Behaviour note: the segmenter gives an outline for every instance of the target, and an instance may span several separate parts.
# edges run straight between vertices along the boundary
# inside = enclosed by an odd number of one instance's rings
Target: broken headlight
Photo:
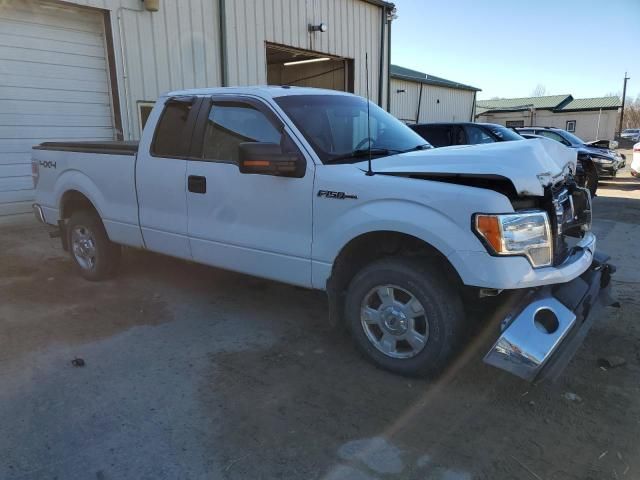
[[[526,256],[534,268],[552,265],[553,259],[553,244],[550,223],[546,211],[533,210],[509,214],[474,214],[473,227],[492,254],[504,256]]]

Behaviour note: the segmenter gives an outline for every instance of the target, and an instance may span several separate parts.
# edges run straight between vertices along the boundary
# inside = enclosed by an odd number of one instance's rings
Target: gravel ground
[[[481,363],[487,339],[472,343],[453,367],[437,382],[409,380],[375,369],[358,355],[347,337],[326,325],[327,307],[322,294],[140,252],[127,251],[120,276],[103,284],[87,283],[76,276],[57,242],[34,223],[2,227],[0,238],[0,479],[7,479],[331,479],[629,479],[640,478],[640,305],[636,289],[640,280],[640,260],[635,241],[640,238],[640,183],[623,174],[618,180],[603,183],[594,205],[599,247],[611,254],[618,267],[614,293],[623,307],[607,309],[562,377],[556,383],[533,386]],[[614,354],[625,358],[626,365],[613,369],[601,369],[597,359]],[[85,367],[71,366],[74,358],[83,358]]]

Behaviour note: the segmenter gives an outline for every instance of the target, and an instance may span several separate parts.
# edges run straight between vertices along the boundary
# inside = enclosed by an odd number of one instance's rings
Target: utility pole
[[[624,110],[625,106],[626,92],[627,82],[630,78],[631,77],[627,77],[627,72],[625,72],[623,88],[622,100],[622,104],[619,123],[618,136],[620,136],[622,131],[623,125]]]

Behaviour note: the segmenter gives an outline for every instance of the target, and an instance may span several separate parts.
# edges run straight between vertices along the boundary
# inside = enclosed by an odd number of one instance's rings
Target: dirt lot
[[[558,383],[533,386],[481,363],[486,343],[471,344],[459,362],[439,382],[408,380],[377,370],[359,356],[346,336],[326,326],[327,307],[322,294],[143,253],[127,251],[120,276],[103,284],[86,283],[74,274],[58,243],[33,223],[1,228],[0,239],[0,479],[355,479],[633,479],[640,478],[640,306],[637,289],[640,279],[640,182],[624,177],[604,185],[595,203],[600,248],[609,252],[619,267],[614,290],[623,308],[608,309]],[[627,365],[606,371],[598,366],[599,357],[614,354],[624,357]],[[84,358],[85,367],[72,367],[71,359]],[[566,393],[576,394],[580,400],[567,400]]]

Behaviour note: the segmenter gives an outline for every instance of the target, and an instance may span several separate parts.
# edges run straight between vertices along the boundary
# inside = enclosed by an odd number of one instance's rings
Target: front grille
[[[591,220],[591,198],[588,190],[577,186],[574,182],[569,182],[561,187],[551,190],[551,200],[548,207],[548,211],[551,222],[554,247],[554,265],[561,264],[570,253],[567,237],[581,238],[586,230],[590,230]]]

